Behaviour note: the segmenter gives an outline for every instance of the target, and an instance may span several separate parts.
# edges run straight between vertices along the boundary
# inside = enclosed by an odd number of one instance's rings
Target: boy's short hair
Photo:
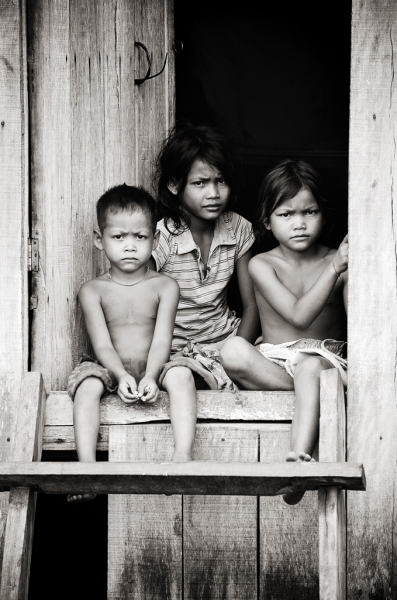
[[[155,232],[157,223],[156,216],[156,204],[154,198],[142,187],[130,186],[125,184],[112,187],[103,194],[96,203],[96,209],[98,225],[101,232],[103,232],[106,226],[108,213],[116,214],[124,211],[128,211],[132,212],[138,209],[147,213],[153,232]]]

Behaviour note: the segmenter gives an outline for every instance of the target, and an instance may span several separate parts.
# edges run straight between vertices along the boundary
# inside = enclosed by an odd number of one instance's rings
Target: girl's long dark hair
[[[302,160],[292,160],[288,159],[283,161],[273,168],[264,179],[259,191],[257,216],[256,219],[256,240],[258,248],[262,250],[269,250],[277,245],[277,243],[271,231],[266,228],[270,220],[270,216],[280,203],[297,195],[302,189],[306,189],[310,191],[315,199],[324,218],[328,229],[330,228],[330,214],[329,209],[321,191],[322,182],[319,173],[310,165]]]
[[[229,137],[219,129],[203,125],[193,125],[188,122],[180,122],[172,129],[164,142],[157,158],[156,173],[158,196],[158,206],[159,218],[164,218],[166,228],[172,233],[177,234],[190,227],[189,217],[182,210],[179,195],[174,194],[168,189],[168,185],[171,180],[176,180],[180,193],[184,189],[190,170],[196,160],[205,162],[218,169],[231,189],[230,202],[235,201],[241,184],[241,161]]]

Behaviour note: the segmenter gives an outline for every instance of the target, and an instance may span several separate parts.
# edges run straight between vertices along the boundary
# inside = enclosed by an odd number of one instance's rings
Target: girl
[[[346,338],[347,257],[348,253],[347,235],[337,250],[322,245],[319,240],[326,221],[326,204],[319,191],[319,177],[315,170],[303,161],[286,160],[273,169],[264,180],[260,193],[260,204],[258,217],[259,241],[263,241],[270,234],[277,243],[274,249],[256,256],[249,262],[249,272],[254,284],[262,329],[263,343],[255,348],[240,336],[228,341],[221,350],[221,360],[228,375],[246,390],[295,390],[296,400],[291,432],[291,451],[286,460],[291,461],[309,461],[318,437],[320,373],[324,370],[337,367],[346,383],[346,361],[341,357],[346,342],[334,341]],[[287,503],[296,504],[304,494],[287,494],[283,497]]]
[[[157,270],[176,279],[180,287],[180,297],[173,336],[170,362],[163,368],[159,381],[169,394],[171,423],[173,427],[175,445],[173,461],[191,461],[196,421],[196,384],[216,389],[234,386],[223,369],[219,359],[219,350],[227,338],[237,334],[249,342],[254,342],[259,324],[252,282],[248,274],[248,263],[252,255],[250,249],[254,241],[251,223],[228,209],[229,204],[235,199],[238,187],[238,160],[229,139],[221,132],[209,127],[185,124],[176,126],[165,141],[158,158],[158,200],[163,219],[158,223],[159,241],[153,255]],[[243,306],[243,314],[240,320],[227,306],[226,287],[235,268]]]

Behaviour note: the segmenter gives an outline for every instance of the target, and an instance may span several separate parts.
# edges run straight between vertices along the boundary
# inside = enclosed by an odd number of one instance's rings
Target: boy
[[[94,232],[94,245],[104,252],[110,264],[109,271],[83,284],[78,295],[82,309],[88,334],[98,363],[89,361],[81,362],[69,377],[68,392],[74,400],[74,427],[77,453],[80,461],[95,462],[97,437],[99,428],[99,403],[103,393],[116,391],[123,402],[128,405],[140,400],[151,403],[156,400],[158,393],[157,379],[163,365],[169,358],[175,317],[179,296],[179,285],[170,278],[149,270],[147,264],[157,243],[155,201],[144,189],[123,184],[109,190],[97,201],[97,217],[99,229]],[[96,496],[92,494],[68,495],[68,502],[91,500]]]
[[[249,262],[249,272],[254,284],[264,343],[255,348],[238,336],[226,342],[221,351],[221,359],[228,375],[246,390],[295,390],[295,408],[291,432],[291,450],[286,461],[309,461],[318,437],[320,378],[321,371],[335,367],[339,369],[343,382],[346,383],[346,361],[341,357],[346,342],[335,341],[346,338],[346,306],[348,242],[346,237],[336,251],[318,243],[326,220],[326,206],[318,188],[318,173],[306,162],[286,160],[271,171],[265,180],[260,193],[262,202],[259,217],[259,232],[270,233],[278,244],[274,249],[256,256]],[[291,505],[299,502],[304,493],[284,494],[284,500]]]

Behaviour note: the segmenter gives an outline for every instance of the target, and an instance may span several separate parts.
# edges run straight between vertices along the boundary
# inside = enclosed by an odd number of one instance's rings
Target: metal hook
[[[152,56],[150,55],[146,45],[138,41],[139,42],[135,42],[135,46],[142,48],[145,52],[148,64],[148,68],[146,73],[144,77],[142,78],[135,79],[135,84],[140,85],[146,81],[154,78],[160,75],[164,71],[168,56],[167,52],[163,66],[159,72],[154,75],[150,75],[151,71],[152,60]]]

